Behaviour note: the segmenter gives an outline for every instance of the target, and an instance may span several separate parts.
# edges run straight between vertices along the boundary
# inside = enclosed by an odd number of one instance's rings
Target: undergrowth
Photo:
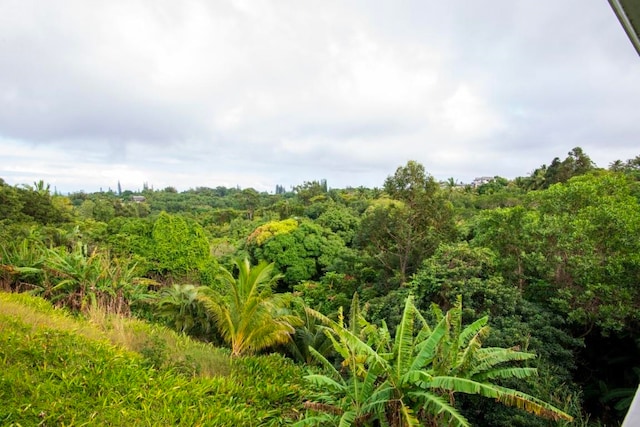
[[[164,328],[133,319],[111,317],[95,312],[87,320],[75,317],[62,310],[55,309],[46,301],[25,295],[0,293],[0,402],[0,425],[14,426],[49,425],[119,425],[142,426],[159,425],[208,426],[270,426],[287,425],[300,416],[304,392],[301,369],[278,355],[249,357],[232,360],[226,352],[204,343],[198,343]]]

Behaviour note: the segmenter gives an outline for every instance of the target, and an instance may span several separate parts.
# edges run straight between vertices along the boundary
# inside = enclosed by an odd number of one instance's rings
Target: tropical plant
[[[0,246],[0,288],[7,290],[29,290],[42,288],[46,280],[45,273],[42,269],[46,249],[40,241],[33,239],[24,239],[17,243],[11,243],[6,245]]]
[[[515,367],[509,363],[532,359],[536,355],[505,348],[482,348],[482,341],[488,333],[487,317],[482,317],[463,329],[461,323],[462,303],[460,298],[455,306],[444,315],[434,308],[435,315],[440,319],[432,329],[415,306],[412,297],[407,297],[402,318],[393,341],[385,325],[375,327],[367,322],[361,314],[355,313],[356,319],[350,319],[350,327],[345,326],[343,316],[336,322],[309,308],[310,313],[323,321],[326,333],[343,359],[342,366],[347,369],[347,377],[343,376],[328,360],[311,350],[327,369],[327,374],[308,375],[308,380],[325,390],[315,402],[307,402],[306,407],[315,413],[297,425],[319,425],[334,423],[343,426],[368,426],[374,421],[394,426],[437,425],[470,426],[469,422],[455,407],[455,393],[473,394],[494,399],[506,405],[516,407],[545,418],[572,420],[571,416],[547,403],[525,393],[499,385],[501,379],[515,378],[522,379],[536,374],[535,368]]]
[[[139,285],[138,279],[134,273],[136,267],[125,261],[110,257],[108,253],[95,249],[91,250],[80,242],[70,251],[64,247],[46,248],[40,245],[30,246],[25,242],[4,255],[7,260],[14,263],[10,270],[15,274],[30,277],[30,292],[48,299],[55,303],[80,311],[85,312],[92,307],[100,306],[110,312],[121,313],[129,313],[131,303],[143,297],[143,287]],[[33,251],[30,257],[26,256],[29,250]],[[22,287],[27,287],[23,282]]]
[[[211,312],[207,310],[201,298],[198,297],[200,287],[189,284],[175,284],[161,290],[154,301],[156,312],[160,317],[166,319],[170,326],[178,331],[201,337],[210,335],[214,322]]]
[[[317,360],[311,352],[311,348],[315,350],[325,357],[334,353],[332,343],[325,333],[318,319],[307,312],[305,303],[298,299],[294,303],[294,312],[299,316],[302,321],[301,325],[297,326],[291,340],[284,346],[283,351],[286,355],[292,358],[296,361],[306,364],[313,364]]]
[[[295,331],[295,326],[301,324],[300,318],[291,313],[288,307],[292,298],[290,294],[275,294],[272,290],[280,276],[273,274],[274,264],[261,263],[253,268],[246,257],[243,261],[236,259],[235,264],[238,270],[238,275],[236,279],[231,272],[223,268],[221,280],[228,288],[228,293],[224,295],[209,288],[201,297],[204,304],[212,313],[219,332],[224,340],[231,348],[232,356],[239,356],[256,352],[263,349],[288,342]]]

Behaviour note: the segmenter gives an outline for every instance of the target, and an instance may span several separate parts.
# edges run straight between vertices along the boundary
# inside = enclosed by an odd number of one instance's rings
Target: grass
[[[238,426],[287,425],[301,416],[304,390],[301,368],[276,355],[230,359],[226,352],[204,343],[198,343],[164,328],[137,320],[113,317],[97,312],[91,313],[89,319],[76,318],[41,299],[21,294],[0,293],[0,426],[55,425],[63,426],[104,425],[153,426],[157,425],[210,426]]]

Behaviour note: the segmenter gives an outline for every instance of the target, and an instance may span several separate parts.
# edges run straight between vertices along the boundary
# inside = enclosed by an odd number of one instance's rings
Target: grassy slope
[[[301,370],[278,356],[254,357],[233,361],[222,351],[205,344],[193,342],[170,331],[138,321],[94,316],[93,321],[74,318],[63,311],[52,308],[46,301],[20,294],[0,293],[0,421],[0,425],[85,425],[170,426],[287,425],[300,414],[303,391]]]

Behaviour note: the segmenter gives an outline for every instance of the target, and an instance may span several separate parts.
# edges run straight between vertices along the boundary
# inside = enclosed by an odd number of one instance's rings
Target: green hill
[[[244,425],[248,426],[285,425],[296,419],[300,412],[303,392],[301,369],[276,355],[231,359],[226,352],[210,345],[193,341],[164,328],[137,320],[108,316],[96,311],[87,319],[75,317],[41,299],[23,294],[0,293],[0,424],[11,426],[43,425],[212,426]]]

